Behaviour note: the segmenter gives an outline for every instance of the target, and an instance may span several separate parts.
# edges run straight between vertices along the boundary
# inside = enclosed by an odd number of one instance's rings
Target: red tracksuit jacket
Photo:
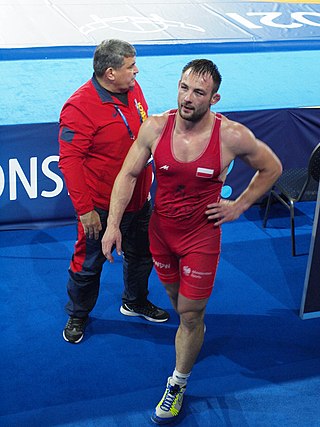
[[[60,154],[59,167],[62,171],[74,208],[79,216],[93,210],[95,206],[103,209],[108,210],[113,183],[120,169],[128,151],[137,135],[142,122],[147,116],[148,107],[139,84],[136,82],[134,88],[128,92],[128,107],[101,87],[94,76],[90,80],[78,89],[66,102],[61,110],[59,136]],[[152,169],[150,164],[141,173],[137,181],[134,193],[126,211],[136,211],[141,209],[148,197],[152,176]]]

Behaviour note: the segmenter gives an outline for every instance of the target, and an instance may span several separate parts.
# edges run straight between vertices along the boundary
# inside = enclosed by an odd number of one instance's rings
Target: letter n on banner
[[[300,310],[300,317],[303,319],[308,319],[320,317],[320,241],[320,217],[319,213],[320,207],[320,186],[319,186],[313,226],[311,242],[305,279],[304,290]]]

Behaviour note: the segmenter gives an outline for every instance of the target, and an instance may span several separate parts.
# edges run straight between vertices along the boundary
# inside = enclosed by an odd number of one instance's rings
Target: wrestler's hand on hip
[[[114,259],[112,254],[112,250],[115,245],[117,254],[120,255],[122,254],[121,248],[122,240],[122,236],[119,228],[111,225],[108,225],[108,226],[103,236],[102,241],[102,251],[104,255],[110,263],[114,262]]]
[[[102,229],[102,227],[99,214],[94,210],[80,216],[80,220],[82,224],[84,231],[85,235],[90,239],[93,239],[98,240],[99,238],[99,234]]]
[[[228,222],[238,219],[242,212],[239,207],[235,201],[222,199],[218,202],[207,205],[207,209],[204,213],[207,215],[208,219],[214,221],[214,226],[218,226],[226,222]]]

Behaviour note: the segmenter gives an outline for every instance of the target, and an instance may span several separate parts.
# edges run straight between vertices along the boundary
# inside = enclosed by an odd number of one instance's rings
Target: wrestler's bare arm
[[[102,249],[104,254],[109,261],[113,263],[112,248],[115,243],[117,253],[121,254],[121,235],[119,227],[124,212],[132,196],[137,178],[149,159],[153,149],[153,146],[157,141],[160,135],[164,124],[166,120],[165,114],[162,115],[149,117],[142,125],[139,131],[138,137],[130,149],[128,153],[121,169],[114,183],[111,195],[107,224],[107,228],[102,239]]]
[[[215,203],[208,205],[207,215],[210,220],[214,219],[216,225],[236,219],[258,199],[267,192],[282,172],[281,162],[272,150],[264,143],[256,138],[250,130],[241,124],[224,118],[221,130],[222,158],[223,167],[225,171],[233,159],[239,157],[250,166],[257,171],[250,182],[248,186],[235,201],[227,201],[223,200],[219,203]]]

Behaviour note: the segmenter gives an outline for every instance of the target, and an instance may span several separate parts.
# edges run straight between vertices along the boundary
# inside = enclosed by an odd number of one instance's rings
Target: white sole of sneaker
[[[123,306],[120,307],[120,312],[124,315],[134,317],[142,317],[147,320],[151,322],[160,323],[165,322],[169,319],[163,319],[159,320],[152,318],[149,317],[145,315],[133,312],[130,311],[123,308]]]
[[[82,341],[82,340],[84,336],[83,334],[78,340],[73,342],[67,339],[66,335],[65,337],[65,332],[64,330],[62,334],[65,341],[72,344],[77,344]]]

